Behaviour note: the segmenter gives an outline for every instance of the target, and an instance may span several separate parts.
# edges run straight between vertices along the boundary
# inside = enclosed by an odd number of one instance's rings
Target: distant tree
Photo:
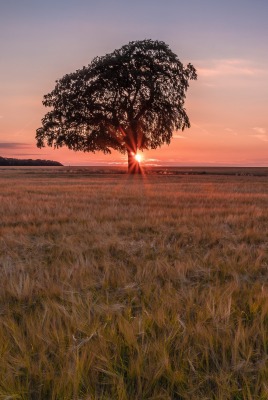
[[[46,144],[57,148],[65,145],[70,149],[77,151],[92,152],[101,151],[105,153],[111,153],[111,148],[128,154],[128,169],[130,173],[140,172],[139,163],[135,160],[136,150],[155,149],[165,143],[169,144],[174,131],[191,126],[184,107],[184,103],[189,80],[197,78],[196,69],[189,63],[185,68],[176,55],[169,49],[168,45],[161,41],[144,40],[132,42],[113,52],[102,57],[97,57],[86,67],[66,75],[56,83],[55,89],[50,93],[44,96],[43,105],[53,108],[43,118],[42,127],[36,130],[37,146],[41,148]]]
[[[33,159],[20,159],[8,158],[4,158],[0,156],[0,166],[62,166],[62,164],[58,162],[49,160]]]

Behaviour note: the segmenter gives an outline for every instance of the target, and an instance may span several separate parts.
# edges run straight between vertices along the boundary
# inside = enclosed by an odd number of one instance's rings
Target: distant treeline
[[[0,157],[0,166],[62,166],[62,164],[58,162],[49,160],[44,160],[38,159],[34,160],[32,159],[22,159],[6,158]]]

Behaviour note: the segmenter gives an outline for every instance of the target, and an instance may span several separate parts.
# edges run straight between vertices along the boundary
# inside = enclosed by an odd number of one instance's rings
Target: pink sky
[[[185,64],[190,62],[197,68],[198,80],[190,82],[190,88],[187,95],[186,107],[192,126],[183,132],[175,132],[171,144],[156,150],[144,152],[144,163],[160,165],[227,165],[268,166],[268,47],[267,43],[268,31],[266,20],[268,5],[238,0],[235,7],[230,0],[216,6],[211,0],[204,0],[202,9],[198,0],[181,2],[183,11],[187,17],[179,21],[174,16],[180,10],[174,2],[168,8],[165,2],[149,0],[146,7],[139,0],[135,9],[119,0],[113,8],[104,0],[98,7],[90,1],[86,4],[81,0],[77,2],[68,1],[63,11],[58,4],[51,18],[49,4],[27,0],[23,7],[19,1],[5,4],[0,17],[0,43],[2,52],[0,70],[0,156],[5,157],[54,159],[68,165],[84,165],[125,163],[125,157],[115,152],[110,155],[71,152],[67,149],[54,150],[47,147],[41,150],[35,147],[35,130],[41,126],[41,119],[48,110],[42,106],[42,96],[52,90],[56,79],[89,63],[93,57],[110,52],[131,40],[148,38],[164,40]],[[137,10],[143,11],[137,22]]]

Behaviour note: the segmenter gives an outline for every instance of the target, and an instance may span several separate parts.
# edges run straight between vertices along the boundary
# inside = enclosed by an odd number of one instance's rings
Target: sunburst
[[[140,154],[135,154],[134,159],[135,157],[135,159],[139,164],[142,160],[142,155]]]

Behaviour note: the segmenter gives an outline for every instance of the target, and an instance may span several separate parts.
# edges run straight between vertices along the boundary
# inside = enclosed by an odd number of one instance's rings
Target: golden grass
[[[0,399],[80,400],[115,399],[122,400],[169,399],[268,400],[268,289],[268,187],[267,178],[240,176],[149,176],[130,179],[123,175],[91,175],[61,173],[53,169],[3,169],[0,174]]]

